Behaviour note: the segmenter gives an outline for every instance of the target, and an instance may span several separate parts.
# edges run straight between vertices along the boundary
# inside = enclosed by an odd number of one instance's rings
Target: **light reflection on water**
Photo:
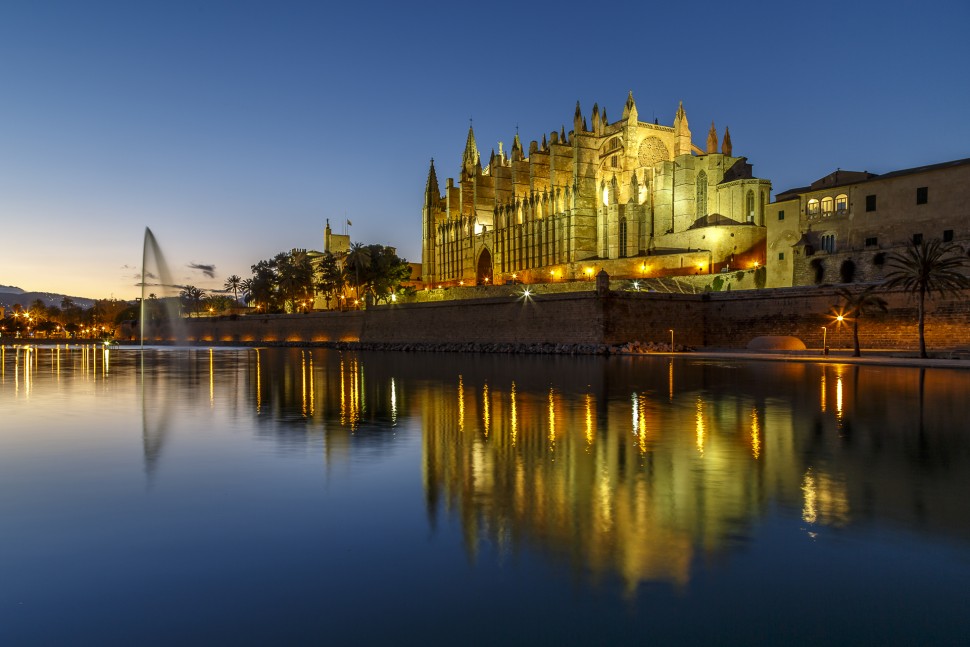
[[[569,642],[614,640],[648,627],[659,638],[726,640],[716,627],[719,614],[730,615],[739,644],[767,637],[805,643],[860,638],[953,637],[968,628],[956,596],[970,570],[970,528],[962,498],[970,489],[970,445],[962,428],[969,412],[970,372],[788,363],[735,363],[647,358],[516,357],[355,353],[307,349],[215,350],[132,350],[74,347],[5,347],[0,355],[0,517],[9,522],[3,552],[19,556],[0,599],[0,638],[28,636],[42,609],[67,602],[70,591],[90,588],[137,619],[158,586],[204,590],[224,601],[191,608],[186,600],[165,600],[173,629],[201,623],[223,638],[226,618],[249,606],[249,639],[269,634],[283,622],[296,639],[333,635],[386,638],[404,626],[421,636],[410,599],[448,610],[439,631],[490,618],[480,639],[507,637],[532,626],[505,605],[540,605],[557,623],[547,634]],[[70,598],[78,606],[55,631],[86,631],[110,641],[127,639],[128,621],[102,635],[105,610]],[[804,594],[832,589],[835,593],[810,597],[815,620],[804,618]],[[844,591],[869,597],[849,610],[842,607]],[[366,622],[365,609],[387,618],[388,628]],[[100,585],[102,569],[131,571]],[[935,605],[929,619],[911,609],[918,593],[921,609]],[[701,611],[712,617],[707,632],[693,620]],[[311,616],[298,611],[330,604],[331,609]],[[151,549],[162,535],[171,546]]]

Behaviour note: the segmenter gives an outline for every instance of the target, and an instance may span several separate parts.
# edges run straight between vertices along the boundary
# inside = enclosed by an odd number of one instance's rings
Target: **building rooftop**
[[[970,157],[957,160],[899,170],[881,174],[875,174],[864,171],[849,171],[838,169],[834,172],[815,181],[810,186],[793,188],[777,193],[775,197],[775,202],[793,199],[801,194],[822,189],[863,183],[869,181],[885,179],[926,172],[970,164]]]

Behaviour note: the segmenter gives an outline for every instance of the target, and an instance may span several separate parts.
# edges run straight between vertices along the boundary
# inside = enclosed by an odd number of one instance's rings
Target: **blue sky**
[[[218,289],[230,273],[248,277],[250,264],[295,247],[322,249],[323,223],[353,221],[352,240],[393,245],[409,260],[420,261],[420,206],[430,158],[434,156],[440,181],[456,175],[470,117],[484,156],[501,140],[509,146],[517,125],[525,143],[570,123],[577,98],[588,118],[595,101],[619,119],[628,90],[633,90],[641,119],[671,124],[678,101],[683,101],[697,145],[703,146],[710,122],[730,127],[735,155],[747,156],[757,175],[772,180],[775,192],[807,183],[837,168],[881,172],[970,156],[969,5],[966,1],[806,3],[755,2],[715,3],[411,3],[233,2],[55,2],[10,0],[0,10],[0,284],[93,297],[134,298],[144,227],[152,227],[179,282]],[[215,265],[215,278],[208,278],[190,264]]]

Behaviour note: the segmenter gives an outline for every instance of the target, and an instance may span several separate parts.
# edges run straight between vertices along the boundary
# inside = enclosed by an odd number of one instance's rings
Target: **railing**
[[[825,219],[835,217],[839,218],[843,217],[847,217],[849,213],[848,209],[834,209],[836,210],[825,212],[819,211],[812,213],[806,211],[806,216],[808,220]]]

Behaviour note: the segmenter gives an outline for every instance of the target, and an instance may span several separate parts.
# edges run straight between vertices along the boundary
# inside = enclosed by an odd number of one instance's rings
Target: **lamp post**
[[[827,330],[826,326],[821,326],[823,333],[823,341],[822,354],[825,355],[827,354]]]
[[[844,317],[841,313],[836,317],[837,325],[837,335],[840,331],[842,326],[842,322],[844,321]]]
[[[671,336],[671,352],[674,352],[674,329],[670,329],[669,331]]]

